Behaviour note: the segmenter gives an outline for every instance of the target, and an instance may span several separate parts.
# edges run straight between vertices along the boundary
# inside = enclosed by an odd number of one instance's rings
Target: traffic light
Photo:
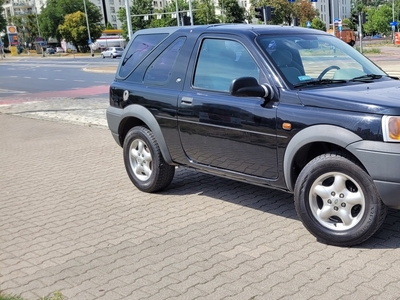
[[[367,17],[365,12],[362,12],[361,15],[362,23],[365,24],[367,20]]]
[[[359,23],[359,14],[357,13],[353,13],[352,15],[352,19],[351,19],[353,24],[358,25]]]
[[[293,26],[300,26],[300,21],[298,17],[294,17],[293,20]]]
[[[265,7],[266,11],[266,21],[271,21],[275,16],[275,7],[267,6]]]
[[[191,25],[191,18],[189,16],[185,15],[184,17],[183,15],[183,25],[186,26]]]
[[[256,7],[255,9],[256,15],[255,13],[255,18],[256,18],[262,21],[263,22],[265,21],[264,16],[264,11],[265,7],[264,6],[262,7]]]

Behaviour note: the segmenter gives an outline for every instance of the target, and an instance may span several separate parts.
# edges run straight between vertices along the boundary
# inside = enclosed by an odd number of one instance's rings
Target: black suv
[[[386,207],[400,207],[400,83],[397,78],[392,78],[356,50],[339,39],[321,31],[297,27],[233,24],[227,25],[188,26],[142,30],[134,34],[120,62],[115,79],[110,88],[110,105],[107,111],[108,125],[117,143],[122,147],[127,173],[136,187],[144,192],[156,192],[168,186],[173,178],[176,166],[189,167],[212,174],[294,193],[295,206],[299,217],[307,229],[321,242],[342,246],[356,245],[371,237],[380,227],[386,217]]]

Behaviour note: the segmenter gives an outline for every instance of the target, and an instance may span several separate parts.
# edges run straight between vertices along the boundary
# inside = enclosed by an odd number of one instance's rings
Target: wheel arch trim
[[[146,108],[140,105],[134,104],[129,106],[125,108],[124,107],[124,111],[122,115],[120,126],[123,124],[125,119],[133,117],[138,119],[145,123],[154,135],[160,148],[160,150],[166,163],[170,164],[174,164],[163,135],[160,127],[156,119],[152,113]],[[120,127],[118,132],[122,132],[122,127]]]
[[[311,143],[318,142],[324,142],[328,143],[335,144],[345,149],[349,144],[362,140],[362,138],[356,134],[346,129],[339,127],[331,125],[314,125],[306,128],[302,130],[293,137],[288,144],[284,155],[283,168],[284,173],[284,177],[288,190],[292,192],[294,191],[294,184],[291,179],[292,177],[292,163],[298,151],[304,146]],[[327,133],[335,133],[331,136],[328,136]]]

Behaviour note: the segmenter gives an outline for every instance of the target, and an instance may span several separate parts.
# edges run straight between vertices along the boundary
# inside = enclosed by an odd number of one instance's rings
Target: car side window
[[[242,44],[236,41],[228,40],[206,38],[202,43],[197,62],[193,83],[194,87],[219,91],[228,92],[231,82],[235,79],[241,77],[255,77],[258,81],[259,77],[259,69],[253,58]]]
[[[119,71],[118,75],[121,77],[125,77],[130,74],[139,63],[145,56],[149,52],[163,40],[168,34],[164,33],[160,34],[147,34],[137,35],[130,45],[129,49],[128,49],[126,54],[123,58]]]
[[[165,84],[169,80],[171,73],[181,49],[186,39],[185,37],[181,37],[176,40],[160,54],[157,58],[148,68],[144,76],[144,83],[154,83]]]

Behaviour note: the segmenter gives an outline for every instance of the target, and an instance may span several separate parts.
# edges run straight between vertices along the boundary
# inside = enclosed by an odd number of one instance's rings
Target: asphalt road
[[[51,97],[54,91],[54,96],[58,96],[62,95],[63,91],[102,86],[109,86],[115,76],[111,73],[100,73],[86,72],[84,68],[99,67],[105,68],[112,66],[116,67],[120,59],[111,59],[105,60],[98,57],[93,58],[89,57],[79,58],[67,57],[69,58],[57,57],[27,57],[7,59],[0,62],[0,97],[9,97],[13,95],[29,94],[32,96],[37,93],[49,92],[46,94]]]

